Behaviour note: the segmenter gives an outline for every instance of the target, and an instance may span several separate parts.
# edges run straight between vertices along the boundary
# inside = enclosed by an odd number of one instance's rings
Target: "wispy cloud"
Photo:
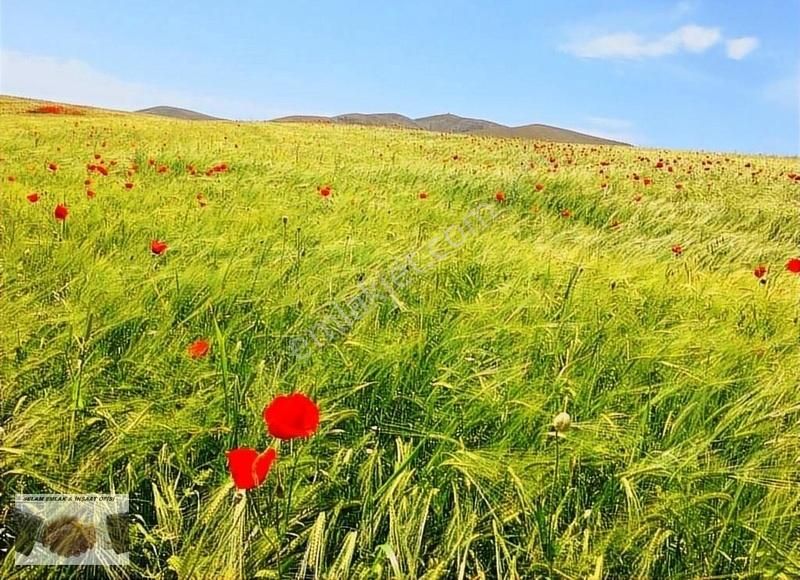
[[[800,72],[797,74],[787,76],[769,83],[763,90],[763,96],[766,101],[771,103],[780,105],[797,111],[800,107]]]
[[[618,32],[578,38],[562,46],[562,50],[581,58],[602,59],[616,59],[637,60],[662,57],[681,53],[700,54],[721,43],[725,43],[727,56],[732,59],[740,60],[757,48],[759,43],[756,37],[749,36],[725,40],[719,27],[702,26],[694,24],[687,24],[663,35],[649,38],[635,32]]]
[[[680,19],[688,15],[696,10],[695,2],[688,0],[682,0],[675,5],[670,14],[671,18]]]
[[[586,120],[593,125],[610,129],[620,130],[625,129],[629,129],[633,127],[633,124],[630,120],[606,117],[589,116]]]
[[[755,50],[759,44],[758,38],[751,36],[731,39],[726,41],[726,52],[728,57],[735,60],[741,60]]]
[[[78,60],[33,55],[3,50],[0,54],[0,93],[123,110],[135,110],[162,104],[193,109],[215,115],[245,119],[263,119],[277,116],[286,112],[266,109],[257,103],[215,95],[196,95],[127,81],[97,70],[88,63]]]
[[[658,38],[648,39],[636,33],[628,32],[607,34],[573,42],[561,47],[567,52],[583,58],[611,59],[615,58],[626,59],[636,59],[660,57],[681,52],[701,53],[718,43],[722,37],[720,29],[695,25],[686,25]]]
[[[642,145],[646,143],[646,138],[638,132],[633,122],[629,120],[609,117],[593,116],[585,118],[584,122],[579,126],[572,128],[576,131],[614,140],[637,145]]]

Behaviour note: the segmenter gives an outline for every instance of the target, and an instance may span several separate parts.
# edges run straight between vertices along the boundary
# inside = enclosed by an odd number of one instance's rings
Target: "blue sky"
[[[800,0],[544,1],[469,2],[422,0],[371,3],[351,1],[129,2],[2,0],[0,7],[0,89],[2,93],[129,109],[168,103],[230,118],[262,119],[294,113],[397,112],[414,117],[446,112],[489,119],[506,124],[548,123],[654,147],[771,153],[797,155],[800,148],[798,89],[800,71]]]

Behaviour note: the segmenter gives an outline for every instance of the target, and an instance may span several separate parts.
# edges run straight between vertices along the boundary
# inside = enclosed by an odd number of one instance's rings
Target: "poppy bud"
[[[565,412],[560,412],[562,413],[557,414],[553,420],[553,426],[554,430],[558,433],[565,433],[570,429],[571,425],[571,418],[569,414]]]

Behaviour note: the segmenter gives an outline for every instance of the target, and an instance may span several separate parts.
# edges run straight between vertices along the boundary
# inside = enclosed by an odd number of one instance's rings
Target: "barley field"
[[[791,158],[575,145],[338,125],[183,121],[89,109],[34,112],[36,102],[3,97],[0,112],[0,510],[8,510],[16,493],[123,493],[131,498],[130,566],[105,570],[112,578],[386,578],[463,579],[800,578],[800,261],[800,166]],[[320,412],[307,437],[276,437],[265,427],[264,407],[288,393],[303,393]],[[278,456],[246,491],[232,479],[232,449],[273,450]],[[16,567],[8,545],[0,578],[77,577],[88,569]]]

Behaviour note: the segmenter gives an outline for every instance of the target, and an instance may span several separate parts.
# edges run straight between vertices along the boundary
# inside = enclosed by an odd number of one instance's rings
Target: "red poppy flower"
[[[165,173],[168,171],[168,167],[164,165],[162,165],[158,167],[157,172],[161,174]]]
[[[796,274],[800,274],[800,258],[792,258],[787,261],[786,265],[786,269],[790,272]]]
[[[95,197],[96,196],[96,192],[92,190],[88,189],[87,188],[86,194],[89,199],[91,199]]]
[[[568,209],[565,209],[561,211],[560,214],[562,218],[569,218],[572,216],[572,212]]]
[[[198,193],[196,197],[196,199],[200,207],[204,207],[208,204],[208,200],[207,199],[202,193]]]
[[[153,239],[150,244],[150,249],[153,255],[161,255],[168,249],[168,245],[165,242],[158,240]]]
[[[205,357],[208,353],[210,349],[210,344],[208,340],[203,339],[199,339],[194,342],[188,346],[187,351],[188,356],[193,359],[197,359]]]
[[[680,190],[681,188],[682,190],[683,185],[680,183],[676,183],[678,184],[675,184],[676,189]]]
[[[98,166],[95,166],[97,172],[101,173],[104,177],[108,175],[108,169],[105,167],[101,165],[96,165]]]
[[[53,172],[54,172],[58,170],[58,166],[56,163],[50,162],[47,167],[49,168],[47,169]]]
[[[58,204],[54,211],[54,216],[56,220],[62,221],[66,220],[69,212],[66,206],[62,204]]]
[[[767,271],[767,270],[766,266],[762,265],[758,265],[753,271],[754,276],[759,279],[761,279],[766,275]]]
[[[133,190],[134,184],[131,182],[126,182],[124,185],[125,189],[131,190],[132,188]]]
[[[258,487],[266,478],[277,455],[276,449],[270,448],[260,454],[253,448],[237,448],[226,452],[228,468],[236,488],[246,490]]]
[[[40,197],[38,193],[31,193],[26,196],[27,200],[31,203],[36,203],[39,201]]]
[[[648,186],[652,185],[653,182],[651,178],[644,178],[643,180],[643,184],[646,186]]]
[[[419,193],[419,198],[425,200],[423,199],[427,199],[429,194],[426,192],[424,191]]]
[[[632,199],[636,202],[641,202],[642,198],[642,195],[637,195]]]
[[[8,176],[7,178],[9,182],[13,182],[16,181],[16,177],[14,176]]]
[[[295,394],[277,396],[264,410],[263,417],[270,434],[275,437],[284,440],[288,439],[309,437],[317,430],[320,418],[320,413],[316,404],[304,394],[294,393]]]
[[[332,189],[330,185],[324,185],[326,186],[318,187],[317,189],[321,196],[326,198],[330,196],[332,192]]]
[[[676,244],[672,246],[672,251],[674,255],[679,256],[683,253],[683,249],[681,245],[680,244]]]
[[[149,159],[148,160],[148,165],[150,166],[154,166],[156,162],[155,161],[155,160],[151,158]]]
[[[101,154],[97,153],[94,154],[94,159],[97,160],[101,159]]]
[[[506,196],[504,192],[500,191],[497,191],[495,195],[495,199],[496,201],[501,203],[505,201],[506,200]]]
[[[540,183],[536,183],[538,184],[535,184],[535,190],[537,191],[541,191],[544,189],[544,185]]]
[[[92,180],[87,178],[84,182],[85,187],[86,186],[89,186],[93,184]]]

